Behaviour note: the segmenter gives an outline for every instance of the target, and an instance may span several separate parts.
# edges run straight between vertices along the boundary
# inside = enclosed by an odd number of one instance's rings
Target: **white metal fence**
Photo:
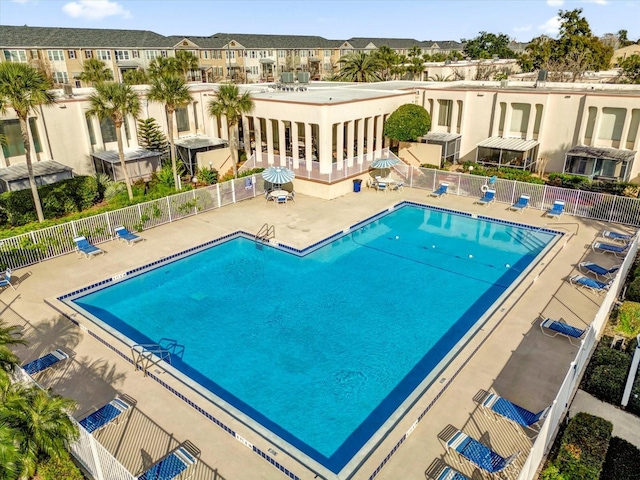
[[[114,239],[114,228],[122,224],[132,231],[141,231],[247,199],[264,193],[264,182],[254,177],[245,177],[135,205],[8,238],[0,241],[0,267],[15,269],[30,265],[75,251],[74,237],[83,236],[96,245]]]
[[[520,473],[518,480],[533,480],[536,476],[538,470],[555,437],[558,426],[564,417],[571,400],[577,389],[584,370],[589,360],[591,354],[604,328],[610,311],[624,285],[627,274],[633,263],[638,249],[638,241],[636,238],[632,244],[618,274],[615,278],[595,317],[582,341],[578,352],[575,358],[571,363],[569,369],[542,427]]]

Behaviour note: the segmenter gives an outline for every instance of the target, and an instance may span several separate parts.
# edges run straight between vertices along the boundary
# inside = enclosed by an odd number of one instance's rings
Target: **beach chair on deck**
[[[512,466],[515,460],[520,453],[519,451],[508,457],[503,457],[488,447],[464,433],[450,424],[439,436],[446,444],[447,449],[453,450],[486,472],[493,474],[502,472]]]
[[[627,234],[608,230],[604,230],[600,235],[602,237],[615,242],[626,244],[630,242],[635,238],[636,234]]]
[[[571,344],[577,346],[577,345],[573,343],[572,339],[581,339],[584,335],[587,329],[582,329],[569,325],[561,318],[558,320],[554,320],[550,318],[545,318],[541,315],[542,320],[540,324],[541,330],[544,335],[549,337],[553,337],[560,335],[567,337]],[[545,333],[545,330],[549,330],[555,332],[554,334]]]
[[[622,257],[626,256],[630,244],[621,245],[617,245],[601,242],[594,242],[592,245],[592,250],[596,253],[603,254],[607,253],[611,253],[617,257]]]
[[[449,185],[448,183],[442,182],[439,187],[439,188],[433,191],[430,195],[432,197],[440,198],[442,196],[446,195]]]
[[[84,255],[88,258],[91,258],[96,255],[104,253],[104,251],[97,247],[93,245],[83,236],[74,237],[73,241],[76,243],[76,250],[79,255]]]
[[[613,279],[619,270],[622,265],[617,265],[610,268],[607,268],[593,262],[582,262],[578,264],[578,269],[583,273],[589,273],[593,274],[596,278],[600,278],[604,279],[609,280]]]
[[[70,357],[63,351],[58,349],[45,355],[22,366],[25,372],[31,375],[38,373]]]
[[[435,468],[431,471],[425,474],[426,477],[435,480],[470,480],[469,478],[451,467],[443,463],[440,463],[437,468]]]
[[[496,191],[494,190],[488,189],[480,199],[474,202],[475,204],[479,204],[485,206],[486,206],[494,202],[495,202],[495,195]]]
[[[79,424],[86,429],[88,433],[93,433],[112,423],[116,424],[125,417],[126,414],[130,411],[132,404],[128,401],[120,397],[116,397],[110,402],[90,414],[83,419],[79,421]]]
[[[521,195],[517,202],[512,205],[508,208],[509,210],[518,211],[521,213],[528,207],[530,198],[528,195]]]
[[[114,229],[117,239],[122,241],[126,243],[130,246],[140,241],[144,241],[144,238],[130,232],[126,227],[122,226],[116,226]]]
[[[191,466],[197,463],[197,456],[199,452],[195,453],[186,448],[184,444],[153,465],[141,475],[138,478],[138,480],[170,480],[175,478],[180,475]]]
[[[4,273],[4,278],[0,280],[0,288],[9,286],[13,289],[15,290],[15,288],[11,282],[11,278],[12,274],[10,267],[9,269],[8,267]]]
[[[604,292],[608,290],[612,282],[612,279],[607,282],[601,282],[597,280],[581,275],[574,275],[568,279],[570,283],[587,289],[594,293],[599,294]]]
[[[548,217],[554,218],[558,218],[562,216],[564,212],[565,202],[563,201],[556,200],[553,205],[551,209],[547,210],[548,211],[544,213]]]
[[[504,418],[537,434],[541,423],[549,412],[550,405],[537,413],[531,412],[494,393],[482,391],[473,399],[486,411]]]

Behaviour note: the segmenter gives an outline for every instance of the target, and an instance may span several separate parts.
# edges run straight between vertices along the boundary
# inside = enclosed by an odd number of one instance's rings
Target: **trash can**
[[[353,182],[353,192],[359,192],[361,191],[361,187],[362,179],[354,179]]]

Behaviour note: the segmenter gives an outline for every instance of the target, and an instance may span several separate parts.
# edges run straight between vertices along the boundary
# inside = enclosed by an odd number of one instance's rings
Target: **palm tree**
[[[215,94],[215,98],[211,100],[208,106],[208,113],[212,116],[220,118],[223,114],[226,118],[229,135],[229,140],[233,164],[234,177],[237,177],[237,161],[238,148],[236,134],[235,130],[243,115],[251,112],[255,106],[248,91],[241,94],[237,85],[229,83],[220,86]]]
[[[31,158],[31,143],[28,131],[28,117],[30,112],[40,105],[50,105],[55,103],[55,95],[49,91],[51,87],[50,80],[38,70],[25,64],[9,62],[1,62],[0,67],[0,113],[4,113],[7,107],[12,107],[19,119],[25,154],[29,180],[37,215],[40,222],[45,221],[34,176]]]
[[[16,444],[15,437],[15,433],[11,428],[4,424],[0,424],[0,479],[17,479],[21,468],[20,464],[21,456]]]
[[[83,65],[83,71],[80,76],[80,80],[84,82],[89,83],[94,86],[102,82],[113,80],[113,72],[106,65],[104,61],[92,58],[85,61]]]
[[[341,67],[337,77],[342,81],[363,82],[375,82],[383,80],[378,72],[380,63],[377,57],[363,52],[354,52],[341,57],[339,61]]]
[[[178,191],[179,185],[175,155],[174,136],[174,113],[177,108],[185,106],[192,101],[191,95],[188,87],[183,78],[174,74],[165,73],[151,79],[151,87],[147,95],[148,100],[164,104],[168,123],[168,135],[170,146],[170,155],[175,187]]]
[[[190,72],[199,68],[199,61],[197,56],[193,52],[189,51],[182,50],[175,53],[175,61],[178,68],[184,77],[185,81],[188,81],[188,76]]]
[[[380,72],[381,77],[385,80],[389,80],[390,76],[390,69],[394,63],[394,59],[396,55],[395,51],[388,46],[382,45],[372,54],[378,59]]]
[[[149,64],[147,75],[151,78],[160,76],[164,74],[181,74],[182,72],[175,58],[155,57]]]
[[[130,179],[125,163],[121,127],[127,115],[131,115],[136,119],[140,113],[140,102],[138,97],[130,85],[115,83],[114,81],[95,84],[95,93],[89,97],[90,107],[86,112],[87,117],[96,116],[100,121],[110,120],[114,123],[116,134],[120,164],[124,176],[128,194],[130,200],[134,199]]]
[[[12,372],[19,361],[18,357],[6,347],[13,345],[24,345],[27,343],[21,338],[21,334],[19,331],[19,327],[15,326],[6,326],[6,323],[0,319],[0,370],[7,372]]]
[[[133,69],[126,70],[123,74],[123,82],[129,85],[139,85],[148,84],[149,79],[145,70],[141,68]]]

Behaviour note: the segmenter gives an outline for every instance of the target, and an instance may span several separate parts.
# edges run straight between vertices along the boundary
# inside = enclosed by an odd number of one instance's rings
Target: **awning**
[[[134,149],[129,149],[124,151],[125,163],[141,159],[155,157],[159,157],[163,155],[162,152],[152,151],[140,148],[136,148]],[[92,156],[106,162],[114,164],[120,162],[118,150],[109,150],[107,151],[101,151],[92,153],[91,156]]]
[[[516,138],[490,137],[477,144],[477,147],[483,147],[495,149],[507,150],[524,152],[532,149],[540,143],[535,140],[528,140]]]
[[[447,142],[455,140],[462,137],[461,135],[456,133],[438,132],[430,132],[420,138],[427,141]]]
[[[32,163],[34,177],[38,177],[48,175],[55,174],[67,171],[72,171],[72,168],[52,160],[48,160]],[[22,164],[11,165],[0,169],[0,179],[8,183],[14,181],[28,178],[28,171],[26,163]]]
[[[275,60],[268,58],[263,58],[259,60],[260,65],[261,64],[274,64],[275,62]]]
[[[613,160],[629,162],[629,161],[633,161],[637,152],[629,150],[624,150],[607,147],[593,147],[581,145],[572,147],[567,153],[566,156],[574,156]]]
[[[174,141],[174,144],[191,150],[208,147],[226,146],[229,142],[227,140],[219,138],[214,138],[202,135],[197,135],[195,136],[188,136],[179,138]]]

